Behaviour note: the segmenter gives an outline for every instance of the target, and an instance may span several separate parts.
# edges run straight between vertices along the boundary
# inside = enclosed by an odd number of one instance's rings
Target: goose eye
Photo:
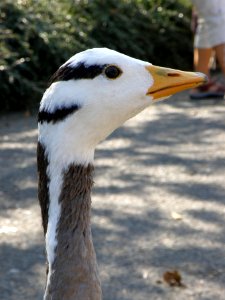
[[[106,76],[110,79],[115,79],[120,76],[122,72],[118,67],[114,66],[109,66],[105,68],[105,72],[104,70]]]

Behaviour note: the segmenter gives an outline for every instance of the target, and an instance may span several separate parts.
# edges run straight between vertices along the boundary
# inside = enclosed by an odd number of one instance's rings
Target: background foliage
[[[75,53],[91,47],[108,47],[138,58],[146,60],[158,65],[167,66],[175,68],[192,69],[192,38],[190,30],[190,14],[191,8],[188,0],[66,0],[5,0],[0,2],[0,92],[1,102],[0,111],[31,109],[37,106],[49,78],[62,63]]]

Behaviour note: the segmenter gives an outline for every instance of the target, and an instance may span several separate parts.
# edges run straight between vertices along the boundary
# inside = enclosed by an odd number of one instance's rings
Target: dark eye
[[[116,66],[108,66],[107,68],[106,66],[104,73],[105,71],[105,75],[110,79],[114,79],[120,76],[121,72],[122,73],[120,69]]]

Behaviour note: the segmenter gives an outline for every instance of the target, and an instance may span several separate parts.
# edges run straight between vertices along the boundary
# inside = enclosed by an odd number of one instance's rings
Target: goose
[[[94,48],[76,54],[60,67],[52,77],[50,86],[45,92],[40,103],[38,115],[38,135],[37,154],[38,176],[38,196],[41,209],[42,221],[45,238],[47,262],[47,268],[46,285],[44,295],[44,300],[102,300],[102,294],[95,251],[93,246],[90,220],[91,210],[91,191],[93,183],[94,155],[96,146],[127,120],[131,118],[152,104],[167,98],[177,92],[203,84],[207,80],[205,74],[188,72],[155,66],[148,62],[139,60],[106,48]]]

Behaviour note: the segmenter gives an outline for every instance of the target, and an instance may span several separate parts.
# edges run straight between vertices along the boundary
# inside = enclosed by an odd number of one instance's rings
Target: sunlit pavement
[[[198,101],[189,101],[187,94],[183,93],[166,102],[155,105],[128,122],[97,148],[96,152],[95,187],[93,193],[93,207],[92,216],[94,243],[96,248],[103,289],[104,300],[146,300],[150,299],[209,300],[213,299],[224,300],[225,290],[225,126],[225,101],[204,100]],[[26,117],[22,114],[14,114],[0,117],[0,260],[0,299],[5,300],[42,299],[45,282],[45,251],[37,195],[36,160],[36,142],[37,138],[36,117]],[[170,287],[163,279],[163,273],[175,269],[181,274],[184,287]]]

